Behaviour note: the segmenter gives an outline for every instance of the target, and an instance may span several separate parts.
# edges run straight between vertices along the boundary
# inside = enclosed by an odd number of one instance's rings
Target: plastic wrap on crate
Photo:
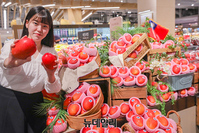
[[[173,90],[174,91],[175,91],[191,87],[193,78],[193,74],[195,73],[186,73],[188,74],[173,75],[168,75],[165,79],[164,77],[163,82],[165,82],[169,83]],[[163,75],[160,76],[163,77]]]

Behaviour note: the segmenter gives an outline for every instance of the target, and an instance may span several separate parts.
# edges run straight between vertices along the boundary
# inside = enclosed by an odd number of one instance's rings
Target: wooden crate
[[[135,64],[136,63],[140,61],[150,50],[151,46],[149,42],[148,37],[146,33],[144,33],[133,45],[128,48],[128,50],[124,53],[123,54],[124,65],[128,67],[129,68]],[[134,51],[141,43],[143,46],[142,50],[141,51],[138,55],[137,58],[133,59],[134,58],[129,58],[128,55]]]
[[[196,93],[197,95],[198,91],[199,84],[197,83],[191,85],[196,89]]]
[[[119,105],[123,102],[128,102],[128,100],[132,97],[138,97],[142,102],[142,103],[146,105],[147,103],[146,104],[147,91],[147,87],[145,86],[141,87],[135,86],[129,87],[124,86],[120,87],[116,89],[114,89],[114,93],[112,95],[112,105]]]
[[[146,76],[147,76],[149,83],[152,83],[153,79],[152,78],[152,74],[151,70],[146,70],[143,72],[141,73],[144,74]]]
[[[197,122],[196,120],[196,123],[199,127],[199,96],[197,96],[196,99],[197,100],[196,102],[197,106],[196,117]]]
[[[199,73],[197,72],[195,72],[193,76],[195,76],[193,78],[193,82],[192,83],[194,84],[199,82]]]
[[[111,95],[110,82],[110,78],[106,78],[96,77],[98,78],[84,79],[83,79],[78,82],[88,82],[90,84],[98,84],[100,87],[102,91],[104,98],[104,103],[107,103],[110,107],[111,105]]]
[[[196,89],[196,94],[198,94],[199,90],[198,92],[199,84],[199,73],[197,72],[195,72],[193,76],[192,86]]]
[[[166,48],[158,49],[151,49],[147,54],[147,60],[150,61],[151,59],[151,55],[158,53],[164,53],[164,52],[168,53],[172,53],[178,51],[179,51],[178,54],[179,57],[181,54],[181,48],[179,47],[177,47],[173,49]]]

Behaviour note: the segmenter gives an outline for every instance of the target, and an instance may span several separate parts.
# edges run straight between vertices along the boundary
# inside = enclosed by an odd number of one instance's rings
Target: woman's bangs
[[[50,26],[52,24],[48,23],[51,22],[50,18],[44,10],[42,10],[42,11],[38,13],[35,17],[34,19],[33,17],[33,20],[37,20],[37,21],[42,23],[47,24]]]

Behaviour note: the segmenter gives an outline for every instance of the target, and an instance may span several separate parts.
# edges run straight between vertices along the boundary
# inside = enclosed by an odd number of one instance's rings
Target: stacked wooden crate
[[[114,89],[114,92],[112,96],[112,105],[119,105],[124,102],[128,102],[128,100],[132,97],[138,97],[142,102],[142,103],[146,105],[147,89],[147,87],[145,86],[141,87],[135,86],[130,87],[122,86],[124,87],[120,87],[116,89]]]
[[[195,87],[196,91],[196,93],[198,93],[198,89],[199,81],[199,72],[195,72],[193,77],[192,86]]]

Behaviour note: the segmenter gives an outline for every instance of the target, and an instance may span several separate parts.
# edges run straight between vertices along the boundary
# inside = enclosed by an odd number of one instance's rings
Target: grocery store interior
[[[102,36],[105,40],[106,36],[110,37],[109,30],[109,25],[110,18],[116,17],[118,16],[122,16],[124,22],[134,24],[138,24],[139,18],[139,10],[143,10],[138,6],[141,5],[144,7],[140,1],[134,0],[52,0],[48,1],[42,0],[1,0],[1,16],[0,27],[2,28],[1,33],[1,43],[8,37],[13,36],[12,29],[11,25],[15,24],[19,25],[23,23],[26,14],[30,8],[36,5],[42,5],[47,8],[48,8],[51,13],[53,20],[54,25],[79,25],[86,24],[90,25],[95,24],[100,25],[104,24],[103,28],[99,28],[98,31]],[[182,30],[179,28],[182,28],[184,34],[188,35],[192,33],[197,35],[198,29],[198,9],[199,1],[195,0],[175,0],[175,3],[173,2],[176,10],[171,13],[175,16],[175,20],[173,24],[175,24],[176,28],[175,30]],[[57,26],[54,31],[55,31],[55,35],[59,35],[64,43],[67,42],[71,45],[71,38],[77,36],[78,31],[89,29],[90,28],[81,29],[83,28],[72,28],[68,30],[65,28],[61,28],[61,29]],[[155,7],[149,11],[159,11]],[[152,4],[157,1],[152,1],[148,3],[151,3],[154,7],[156,5]]]
[[[174,113],[169,116],[174,120],[181,123],[176,126],[181,127],[184,133],[199,133],[199,97],[198,93],[199,81],[199,0],[0,0],[0,44],[0,48],[2,48],[5,41],[21,38],[22,30],[26,15],[31,8],[39,5],[48,9],[51,14],[53,20],[54,34],[56,40],[58,37],[58,42],[56,42],[55,48],[58,53],[64,48],[70,48],[72,45],[84,43],[91,43],[90,38],[86,40],[80,37],[81,32],[93,30],[93,37],[95,37],[95,43],[103,43],[107,41],[117,41],[112,37],[113,31],[117,31],[115,27],[120,26],[125,31],[129,33],[138,27],[142,27],[146,22],[146,18],[150,18],[156,25],[160,25],[168,31],[167,35],[170,35],[170,38],[174,38],[173,42],[177,42],[181,44],[180,51],[178,47],[169,48],[163,47],[163,41],[162,43],[162,47],[159,47],[160,43],[157,40],[149,43],[147,37],[144,37],[145,34],[139,36],[148,49],[147,48],[141,52],[136,52],[136,57],[143,58],[149,60],[149,55],[158,53],[178,51],[178,54],[183,54],[188,62],[192,64],[196,67],[196,70],[191,72],[191,84],[188,88],[194,87],[196,89],[193,95],[192,94],[185,96],[179,96],[181,92],[174,89],[178,94],[176,102],[173,106],[171,101],[165,104],[164,108],[168,114],[169,110],[174,110],[179,114],[178,118]],[[100,80],[93,78],[85,79],[81,80],[90,83],[99,83],[103,92],[104,100],[110,107],[114,105],[120,106],[122,100],[126,102],[128,97],[120,98],[129,93],[135,93],[143,99],[148,96],[144,96],[140,93],[145,89],[145,93],[149,95],[148,86],[141,86],[140,92],[134,90],[125,92],[115,89],[115,95],[109,90],[111,82],[110,77],[102,76],[99,71],[98,76],[102,78]],[[79,132],[79,128],[70,123],[74,119],[69,117],[72,120],[69,123],[68,128],[62,131],[65,133],[72,133]],[[143,71],[143,75],[145,74],[150,82],[155,82],[158,74]],[[124,125],[124,117],[118,119],[117,117],[118,125]],[[127,61],[127,60],[123,60],[127,62],[124,66],[131,68],[131,66],[137,64],[135,61],[130,67]],[[120,41],[123,35],[119,34],[121,38],[116,38]],[[120,63],[118,63],[109,61],[114,65]],[[181,133],[183,132],[176,129],[177,133]],[[148,106],[146,98],[144,104]],[[145,35],[149,35],[148,31]],[[146,45],[150,43],[150,47]],[[151,109],[155,109],[154,105]],[[162,48],[162,51],[157,49]],[[189,80],[188,75],[186,80]],[[129,90],[123,86],[124,89]],[[138,130],[136,127],[134,131]],[[134,133],[136,132],[128,131]]]

